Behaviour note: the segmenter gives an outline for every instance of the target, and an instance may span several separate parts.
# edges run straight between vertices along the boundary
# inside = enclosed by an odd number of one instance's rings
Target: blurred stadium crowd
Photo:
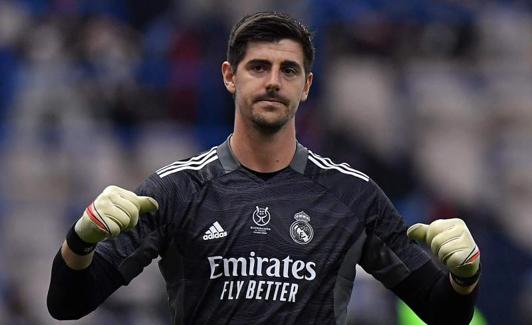
[[[219,75],[229,29],[243,14],[266,9],[285,11],[305,21],[315,33],[317,52],[314,84],[309,101],[299,109],[299,141],[313,150],[350,164],[373,177],[391,198],[409,223],[459,216],[467,221],[482,251],[483,275],[478,307],[489,324],[532,324],[532,9],[528,1],[328,0],[192,0],[188,1],[96,0],[0,0],[0,241],[0,324],[55,324],[46,311],[45,300],[51,262],[68,228],[86,206],[108,183],[133,188],[157,168],[223,141],[232,128],[233,106]],[[164,286],[154,263],[141,277],[109,299],[104,306],[78,324],[168,324],[168,313]],[[362,276],[353,296],[351,320],[361,324],[395,324],[395,298],[370,277]]]

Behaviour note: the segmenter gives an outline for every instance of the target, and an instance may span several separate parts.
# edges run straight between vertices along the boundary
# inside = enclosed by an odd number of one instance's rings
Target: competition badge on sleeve
[[[297,243],[303,245],[308,244],[312,240],[314,235],[314,231],[312,227],[309,222],[310,222],[310,217],[304,212],[302,211],[295,214],[294,217],[296,220],[291,224],[290,229],[290,234],[292,239]]]

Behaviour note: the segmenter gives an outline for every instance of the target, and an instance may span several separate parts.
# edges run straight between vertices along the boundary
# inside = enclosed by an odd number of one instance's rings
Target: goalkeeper
[[[407,229],[402,218],[383,192],[368,176],[344,163],[336,163],[305,148],[296,139],[295,116],[299,103],[306,100],[313,80],[311,69],[314,50],[307,28],[289,16],[271,12],[263,12],[245,17],[233,27],[228,44],[227,60],[221,66],[223,81],[235,104],[235,129],[225,142],[199,155],[167,165],[151,175],[133,192],[114,186],[107,187],[85,210],[69,231],[53,263],[47,304],[51,315],[58,319],[77,319],[93,311],[114,291],[133,280],[153,259],[160,258],[159,267],[166,284],[173,324],[345,324],[348,302],[351,296],[361,294],[352,288],[358,264],[404,301],[428,324],[468,324],[472,316],[480,274],[480,252],[465,223],[459,219],[437,220],[429,224],[416,224]],[[437,262],[417,243],[427,244]]]

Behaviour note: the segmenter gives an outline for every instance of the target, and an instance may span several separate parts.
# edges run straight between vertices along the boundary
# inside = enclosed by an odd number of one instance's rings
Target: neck
[[[233,153],[242,165],[252,170],[265,173],[278,171],[288,166],[292,160],[296,150],[296,145],[295,128],[292,122],[288,124],[277,132],[270,134],[265,134],[252,128],[248,128],[244,127],[240,128],[236,125],[232,136],[230,140],[230,145]]]

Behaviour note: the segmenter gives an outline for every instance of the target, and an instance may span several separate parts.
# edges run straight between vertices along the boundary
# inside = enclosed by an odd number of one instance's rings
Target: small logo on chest
[[[267,207],[263,208],[258,207],[257,205],[256,208],[252,216],[254,223],[258,226],[262,226],[260,227],[267,225],[269,222],[271,217]]]
[[[209,240],[226,237],[228,232],[224,230],[221,226],[218,221],[215,221],[205,233],[203,237],[203,240]]]
[[[253,222],[258,226],[251,226],[250,228],[254,234],[258,234],[265,235],[272,229],[264,226],[268,225],[271,219],[271,216],[269,211],[269,207],[262,207],[256,206],[256,207],[252,215],[252,218]]]
[[[314,235],[314,231],[310,223],[310,217],[304,212],[302,211],[295,214],[294,217],[296,220],[291,224],[290,229],[290,234],[293,241],[304,246],[312,241]]]

